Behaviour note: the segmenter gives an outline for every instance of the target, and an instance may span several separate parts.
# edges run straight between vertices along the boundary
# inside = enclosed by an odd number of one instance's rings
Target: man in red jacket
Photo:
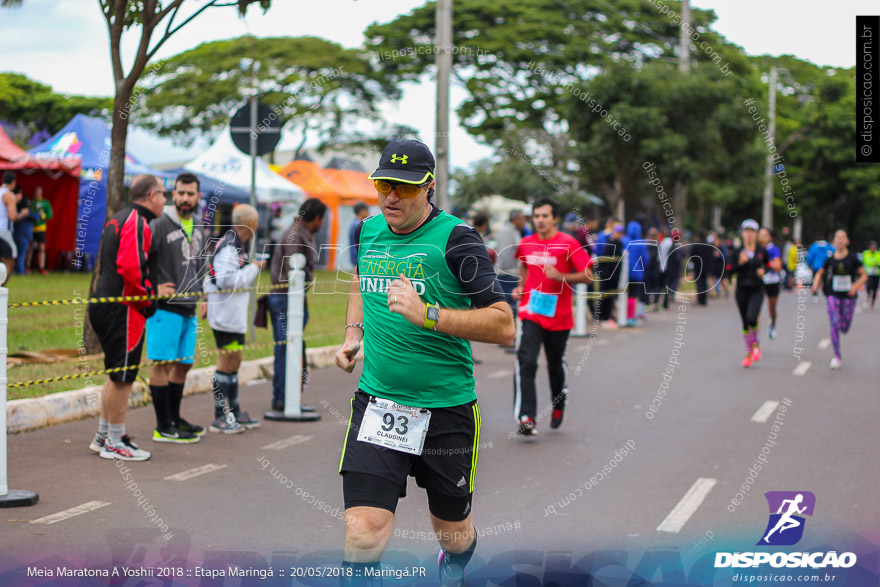
[[[132,367],[108,374],[102,394],[98,432],[89,447],[103,458],[131,461],[143,461],[150,458],[150,453],[137,447],[125,432],[125,416],[132,384],[136,378],[143,347],[146,318],[154,313],[156,304],[149,301],[126,301],[89,305],[89,319],[104,351],[104,364],[106,369]],[[102,233],[98,255],[96,274],[90,297],[103,297],[169,295],[174,293],[174,284],[167,283],[156,286],[151,277],[148,255],[152,235],[148,222],[161,214],[166,200],[162,181],[151,175],[139,175],[131,182],[130,193],[132,204],[119,211],[106,223]]]

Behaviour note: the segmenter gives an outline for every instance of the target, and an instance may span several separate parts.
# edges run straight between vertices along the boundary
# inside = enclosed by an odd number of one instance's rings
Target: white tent
[[[217,140],[207,151],[185,166],[190,171],[208,176],[213,179],[249,192],[251,183],[251,166],[250,157],[237,149],[231,139],[229,127],[226,127]],[[301,201],[307,197],[301,188],[274,172],[263,159],[256,158],[256,193],[258,202],[264,203]]]

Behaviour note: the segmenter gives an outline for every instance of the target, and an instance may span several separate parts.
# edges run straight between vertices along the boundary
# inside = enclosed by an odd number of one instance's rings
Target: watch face
[[[439,308],[429,307],[427,311],[427,318],[430,320],[435,321],[439,320]]]

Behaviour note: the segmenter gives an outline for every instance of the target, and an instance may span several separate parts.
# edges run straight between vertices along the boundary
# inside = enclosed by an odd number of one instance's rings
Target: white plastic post
[[[587,284],[583,283],[577,283],[575,289],[576,298],[575,329],[574,336],[583,337],[587,335],[587,305],[586,301],[587,291]]]
[[[620,277],[618,286],[618,290],[622,290],[617,301],[617,323],[622,326],[628,325],[628,299],[627,290],[629,281],[628,250],[624,250],[620,264]]]
[[[290,266],[287,295],[286,334],[286,360],[284,413],[272,411],[265,414],[266,419],[285,421],[313,421],[320,420],[320,414],[313,411],[303,412],[301,403],[302,389],[302,366],[305,359],[302,352],[305,291],[305,274],[304,270],[306,259],[303,254],[293,254],[290,259]]]
[[[284,413],[286,417],[301,417],[301,404],[302,382],[301,373],[303,361],[302,350],[304,311],[304,299],[305,295],[304,286],[305,274],[303,270],[306,260],[303,254],[294,254],[291,258],[288,289],[286,365],[285,396],[285,409]]]
[[[36,504],[39,498],[37,494],[29,491],[21,490],[9,490],[8,486],[7,455],[7,365],[8,345],[7,338],[9,289],[0,286],[0,508],[29,506]],[[5,281],[7,273],[6,266],[0,262],[0,283]]]

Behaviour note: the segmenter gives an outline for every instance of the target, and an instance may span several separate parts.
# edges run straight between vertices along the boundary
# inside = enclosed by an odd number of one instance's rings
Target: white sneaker
[[[842,362],[840,358],[836,356],[831,359],[830,364],[830,369],[834,370],[838,370],[842,366]]]
[[[131,439],[128,435],[124,435],[120,443],[113,443],[106,441],[102,450],[98,455],[102,458],[111,460],[115,459],[127,461],[145,461],[151,458],[151,453],[138,447]]]

